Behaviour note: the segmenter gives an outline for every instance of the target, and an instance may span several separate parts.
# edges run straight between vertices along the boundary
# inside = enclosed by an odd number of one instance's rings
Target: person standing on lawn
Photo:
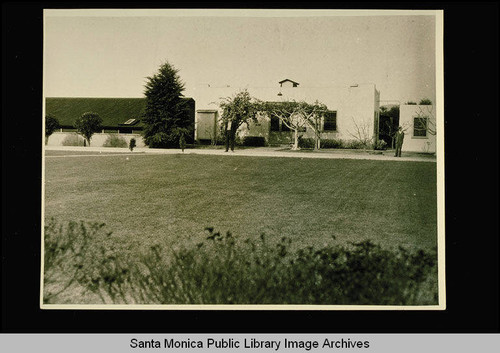
[[[182,131],[179,138],[179,143],[180,147],[182,150],[183,153],[186,146],[186,143],[184,134]]]
[[[233,127],[235,124],[230,120],[229,119],[226,123],[226,127],[225,131],[226,135],[225,140],[225,147],[226,147],[225,151],[228,152],[229,148],[234,152],[235,137],[235,132]]]
[[[399,126],[398,130],[395,135],[395,145],[396,149],[395,153],[395,157],[401,157],[401,152],[404,139],[404,132],[401,126]]]
[[[257,122],[258,107],[260,104],[249,95],[248,91],[244,90],[232,97],[226,97],[218,104],[222,110],[221,119],[222,119],[225,138],[226,152],[230,149],[234,152],[236,133],[241,125],[245,123],[247,124],[251,121]]]

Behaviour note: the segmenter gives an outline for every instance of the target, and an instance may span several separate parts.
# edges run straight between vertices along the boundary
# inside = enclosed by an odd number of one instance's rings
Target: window
[[[418,137],[426,137],[427,135],[428,118],[426,117],[414,117],[413,134],[413,136]]]
[[[124,126],[122,125],[131,126],[136,124],[140,121],[137,119],[132,118],[122,123],[117,124],[119,125],[121,125]]]
[[[281,131],[290,131],[290,129],[286,124],[282,122],[281,127]]]
[[[337,112],[335,111],[328,111],[324,116],[324,125],[323,130],[326,131],[337,131]]]
[[[274,116],[271,116],[270,123],[270,127],[271,131],[279,131],[279,127],[280,123],[278,118]]]

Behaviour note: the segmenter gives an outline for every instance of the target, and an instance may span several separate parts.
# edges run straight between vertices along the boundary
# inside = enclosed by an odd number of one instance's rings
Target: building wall
[[[195,130],[195,140],[211,140],[215,139],[217,132],[216,126],[215,126],[217,119],[218,115],[217,110],[211,111],[208,110],[204,111],[196,111]]]
[[[402,151],[407,151],[429,153],[436,153],[436,136],[429,131],[427,133],[425,137],[414,135],[414,117],[420,115],[429,117],[429,127],[435,131],[436,120],[435,115],[434,106],[430,105],[400,105],[400,126],[402,126],[405,134]]]
[[[129,143],[132,138],[136,138],[136,147],[146,147],[143,138],[140,134],[97,133],[92,136],[91,141],[91,146],[96,147],[102,147],[110,136],[118,136],[124,139],[128,146]],[[82,136],[76,133],[72,132],[54,132],[48,139],[47,145],[52,146],[62,146],[69,143],[73,143],[75,145],[84,146],[84,140]]]
[[[361,85],[353,87],[348,87],[341,91],[341,102],[337,116],[337,126],[339,134],[338,138],[345,140],[362,140],[373,141],[375,136],[376,126],[375,121],[378,108],[378,92],[375,88],[375,85]]]
[[[233,87],[211,87],[207,85],[194,87],[192,95],[195,100],[197,110],[218,110],[220,116],[221,112],[218,105],[223,98],[235,96],[239,92],[246,89],[252,97],[264,101],[285,101],[289,100],[304,101],[311,103],[318,101],[326,105],[329,110],[337,111],[337,132],[322,133],[322,138],[337,138],[347,140],[352,140],[358,138],[360,130],[363,138],[373,139],[376,125],[374,121],[378,115],[379,95],[374,84],[362,84],[351,87],[340,86],[324,87],[284,87],[243,87],[239,88]],[[259,118],[259,126],[251,126],[250,131],[244,125],[238,133],[248,136],[263,136],[269,138],[269,122],[264,118]],[[313,131],[309,127],[303,135],[305,137],[314,137]],[[197,114],[197,118],[206,119],[202,116]],[[207,122],[197,123],[204,126]]]

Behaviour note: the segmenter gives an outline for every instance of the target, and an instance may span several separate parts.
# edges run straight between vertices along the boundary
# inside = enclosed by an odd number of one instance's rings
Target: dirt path
[[[267,148],[269,147],[237,149],[233,152],[226,152],[222,149],[187,149],[183,152],[178,149],[159,149],[137,148],[132,152],[126,148],[93,147],[53,146],[45,146],[46,158],[67,157],[98,156],[110,156],[118,154],[125,155],[177,154],[194,154],[203,155],[234,156],[276,157],[283,158],[304,158],[327,159],[349,159],[372,160],[397,161],[430,162],[435,163],[437,158],[434,156],[403,153],[403,157],[394,157],[392,151],[386,151],[375,153],[371,151],[335,150],[307,151],[291,151],[278,148]],[[51,151],[58,151],[52,155]]]

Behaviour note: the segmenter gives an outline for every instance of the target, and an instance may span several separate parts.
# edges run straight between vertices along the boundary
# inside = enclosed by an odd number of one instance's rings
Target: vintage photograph
[[[446,306],[444,260],[444,168],[443,29],[442,10],[344,10],[72,9],[44,10],[43,79],[42,262],[40,304],[43,309],[80,308],[317,310],[443,310]]]

